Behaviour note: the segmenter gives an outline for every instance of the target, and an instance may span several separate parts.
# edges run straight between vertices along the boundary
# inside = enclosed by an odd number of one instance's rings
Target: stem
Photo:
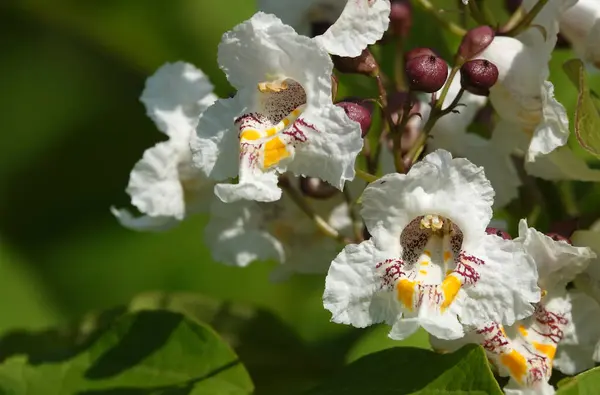
[[[453,80],[460,68],[459,66],[455,65],[451,70],[451,71],[445,84],[443,88],[439,98],[437,101],[434,109],[438,111],[442,109],[441,108],[450,88],[450,86]],[[432,111],[433,113],[433,108]]]
[[[506,32],[506,35],[514,37],[526,30],[531,24],[535,18],[543,8],[547,4],[549,0],[539,0],[535,5],[515,27]]]
[[[353,231],[356,242],[360,242],[363,241],[362,230],[362,223],[359,218],[356,212],[354,202],[348,188],[343,188],[343,194],[348,207],[347,210],[353,226]]]
[[[506,24],[502,27],[501,31],[509,31],[514,28],[518,25],[519,21],[523,19],[525,15],[524,11],[522,7],[519,7],[510,17]]]
[[[559,181],[558,186],[559,194],[566,212],[569,216],[574,217],[579,216],[579,211],[577,203],[577,199],[573,189],[573,184],[569,181]]]
[[[377,82],[381,104],[382,104],[382,111],[383,115],[387,122],[388,126],[390,132],[394,134],[394,154],[396,151],[396,135],[399,134],[397,130],[403,130],[394,124],[393,120],[389,111],[387,96],[387,92],[381,78],[381,75],[378,71],[375,77]],[[405,171],[402,163],[400,167],[396,166],[397,171],[401,172]],[[374,166],[370,166],[371,169]],[[404,115],[403,118],[404,121]]]
[[[401,120],[395,130],[393,130],[393,151],[394,163],[396,171],[403,174],[406,172],[403,159],[401,142],[402,136],[407,124],[410,119],[410,111],[412,108],[411,94],[410,90],[407,94],[403,105],[402,116]]]
[[[479,8],[478,4],[477,4],[476,0],[470,0],[468,5],[471,13],[471,15],[475,21],[479,24],[484,25],[488,25],[488,23],[485,17]]]
[[[327,236],[332,238],[343,244],[348,244],[352,242],[343,236],[324,219],[316,213],[302,195],[285,180],[285,181],[279,183],[279,185],[288,195],[294,202],[308,217],[312,219],[315,224],[320,231]]]
[[[436,18],[441,25],[450,32],[461,37],[466,34],[466,30],[454,23],[449,21],[442,17],[437,9],[433,6],[429,0],[416,0],[419,5],[426,11]]]
[[[396,42],[396,46],[394,56],[394,74],[396,90],[398,91],[402,91],[406,89],[405,73],[404,66],[403,39],[402,38],[398,38]]]
[[[355,168],[356,176],[369,183],[376,181],[380,178],[372,174],[358,168]]]

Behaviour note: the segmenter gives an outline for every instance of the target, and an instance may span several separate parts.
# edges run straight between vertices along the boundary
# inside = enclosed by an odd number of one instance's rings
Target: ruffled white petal
[[[589,247],[574,247],[564,241],[556,241],[533,228],[528,228],[526,220],[522,219],[519,224],[519,236],[516,241],[521,242],[526,252],[532,257],[536,264],[539,276],[539,284],[542,289],[549,290],[564,288],[568,282],[572,281],[576,275],[584,271],[587,267],[589,263],[596,255]]]
[[[546,382],[542,382],[538,384],[535,388],[525,388],[520,386],[515,380],[511,378],[508,383],[503,389],[504,393],[507,395],[555,395],[556,391],[553,386]]]
[[[168,63],[159,68],[154,75],[147,79],[145,87],[140,99],[144,103],[148,115],[156,124],[158,129],[172,138],[177,138],[181,140],[187,140],[191,132],[195,126],[201,113],[217,98],[212,92],[214,87],[203,72],[190,64],[181,62]]]
[[[600,46],[597,39],[600,35],[600,4],[595,0],[579,0],[575,5],[564,12],[560,17],[560,31],[569,41],[578,57],[589,63],[595,64],[597,68],[600,64]]]
[[[307,0],[299,1],[277,0],[258,0],[257,3],[259,10],[269,14],[273,14],[280,18],[282,22],[293,27],[299,34],[309,36],[311,33],[311,23],[316,22],[328,22],[333,23],[339,16],[347,0]]]
[[[532,22],[532,26],[538,26],[543,28],[544,34],[536,28],[530,28],[516,37],[531,47],[543,47],[548,54],[555,48],[559,31],[559,25],[558,18],[566,12],[568,8],[572,7],[579,0],[549,0],[542,9],[536,16]],[[522,6],[525,12],[529,12],[534,7],[537,2],[536,0],[524,0]]]
[[[451,219],[463,231],[465,241],[478,239],[478,235],[483,233],[492,216],[491,206],[493,202],[494,191],[485,176],[483,169],[474,165],[465,159],[453,159],[447,151],[437,150],[413,166],[408,175],[390,174],[371,184],[363,193],[363,207],[361,213],[369,232],[382,242],[397,243],[397,238],[408,223],[418,216],[434,213]]]
[[[387,323],[393,326],[401,315],[400,309],[393,292],[381,289],[381,280],[374,269],[377,262],[382,261],[391,256],[388,252],[377,247],[370,239],[358,245],[349,245],[333,260],[326,278],[325,290],[323,298],[325,308],[332,313],[332,322],[348,324],[361,328],[377,323]],[[396,327],[395,334],[409,334],[418,328],[412,320],[409,328],[403,327]]]
[[[342,13],[335,23],[321,36],[315,38],[329,53],[340,56],[347,57],[357,57],[369,45],[373,44],[382,38],[389,25],[390,5],[390,0],[348,0]]]
[[[124,227],[132,230],[141,231],[160,232],[169,230],[180,223],[172,217],[164,217],[166,216],[154,217],[144,215],[136,217],[129,211],[125,209],[116,209],[115,207],[111,207],[111,212],[118,220],[120,224]]]
[[[257,260],[266,260],[273,259],[280,262],[285,261],[284,245],[265,229],[263,212],[257,202],[243,201],[226,204],[215,198],[211,207],[211,215],[210,220],[205,229],[205,240],[210,249],[214,260],[229,265],[244,267]]]

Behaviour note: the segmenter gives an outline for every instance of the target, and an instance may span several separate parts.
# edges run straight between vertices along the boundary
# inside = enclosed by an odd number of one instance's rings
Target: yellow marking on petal
[[[283,122],[284,127],[290,126],[289,125],[291,122],[289,118],[290,117],[288,117],[284,118],[281,122]]]
[[[444,261],[448,261],[449,260],[452,258],[452,253],[449,251],[445,251],[443,257]]]
[[[413,305],[413,301],[415,282],[406,279],[402,279],[396,284],[397,296],[398,300],[407,308],[412,311]]]
[[[420,265],[423,266],[427,266],[429,263],[430,262],[424,260],[420,262]]]
[[[275,127],[271,127],[271,128],[265,130],[265,133],[267,137],[270,137],[274,135],[280,130],[276,127],[280,125],[276,125]]]
[[[273,165],[279,163],[283,159],[290,155],[285,144],[279,137],[276,137],[266,142],[264,150],[264,160],[263,162],[264,168],[268,168]]]
[[[261,138],[261,133],[256,130],[250,129],[248,129],[241,132],[240,139],[251,141],[253,140],[257,140]]]
[[[425,270],[419,270],[419,273],[423,275],[427,275],[428,272]]]
[[[291,113],[291,115],[296,116],[296,117],[300,115],[300,113],[301,113],[299,109],[294,109]]]
[[[503,326],[499,326],[499,328],[504,337],[507,337],[506,332]]]
[[[519,325],[518,328],[519,331],[523,337],[527,337],[528,336],[528,332],[526,328],[523,325]]]
[[[441,285],[441,289],[444,297],[444,300],[440,306],[442,311],[449,307],[454,300],[459,291],[462,284],[458,278],[454,276],[447,276],[443,281]]]
[[[522,383],[522,378],[527,371],[527,362],[525,357],[515,350],[511,350],[511,352],[507,354],[502,355],[500,358],[501,363],[508,369],[511,375],[518,383]]]
[[[552,344],[545,344],[541,343],[533,342],[533,346],[539,351],[544,354],[550,359],[553,359],[555,355],[556,351],[556,346]]]

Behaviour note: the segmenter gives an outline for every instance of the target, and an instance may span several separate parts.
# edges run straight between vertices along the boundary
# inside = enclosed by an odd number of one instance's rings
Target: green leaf
[[[428,334],[422,329],[420,329],[412,335],[401,341],[391,339],[386,335],[390,332],[390,327],[384,324],[380,324],[369,328],[364,335],[360,337],[347,354],[346,361],[350,363],[366,355],[383,350],[396,347],[413,347],[427,349],[431,349]]]
[[[213,330],[180,314],[166,311],[143,311],[122,315],[96,337],[86,349],[64,359],[38,361],[34,364],[31,359],[23,355],[10,358],[0,368],[0,393],[13,395],[40,394],[115,395],[120,394],[145,395],[172,394],[206,395],[213,394],[242,395],[253,393],[253,385],[247,372],[233,351]]]
[[[564,63],[563,67],[566,73],[578,89],[578,96],[575,117],[575,134],[580,144],[584,149],[600,158],[600,115],[592,97],[586,77],[583,63],[578,59],[572,59]]]
[[[306,395],[350,395],[375,394],[379,395],[406,394],[479,394],[498,395],[503,394],[490,369],[483,348],[473,345],[468,345],[453,353],[444,355],[422,349],[407,347],[392,348],[366,356],[349,365],[329,381],[306,393]]]
[[[594,395],[598,394],[598,389],[600,386],[600,367],[586,371],[568,380],[563,380],[564,384],[560,384],[556,395]]]

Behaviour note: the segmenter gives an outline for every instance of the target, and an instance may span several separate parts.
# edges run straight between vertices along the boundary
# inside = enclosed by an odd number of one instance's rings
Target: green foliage
[[[593,395],[597,394],[600,387],[600,368],[595,368],[582,373],[572,378],[564,379],[564,383],[559,382],[559,387],[556,395]]]
[[[563,67],[568,76],[578,89],[577,106],[575,116],[575,133],[579,142],[584,149],[600,158],[600,116],[596,101],[592,95],[587,78],[585,74],[583,61],[577,59],[573,59],[566,62]]]
[[[166,311],[143,311],[118,316],[112,323],[93,328],[83,345],[84,349],[55,348],[52,352],[40,353],[38,349],[28,357],[22,355],[9,358],[0,368],[0,393],[13,395],[30,394],[84,394],[88,395],[129,394],[187,394],[191,395],[214,394],[242,395],[252,393],[253,385],[247,372],[235,354],[223,340],[209,327],[191,320],[180,314]]]
[[[349,365],[325,383],[306,393],[306,395],[347,395],[376,394],[380,395],[405,394],[477,394],[500,395],[502,393],[488,365],[484,351],[481,347],[469,345],[451,354],[440,355],[428,350],[406,347],[392,348],[365,356]]]

